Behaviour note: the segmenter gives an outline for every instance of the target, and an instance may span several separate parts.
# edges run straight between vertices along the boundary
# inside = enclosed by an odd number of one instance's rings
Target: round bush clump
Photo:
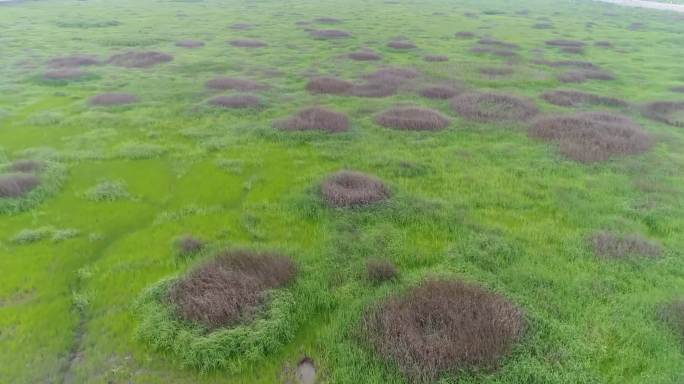
[[[509,353],[521,337],[524,329],[523,311],[501,295],[490,292],[478,286],[460,281],[429,279],[402,295],[390,297],[366,312],[361,323],[361,334],[380,357],[394,363],[413,382],[432,382],[440,375],[447,372],[455,373],[460,370],[487,370],[495,368],[500,360]]]
[[[321,194],[326,203],[332,207],[345,208],[364,206],[383,201],[388,199],[391,195],[389,187],[385,185],[382,181],[374,177],[358,172],[345,170],[336,173],[326,179],[321,186]]]
[[[90,98],[89,103],[94,106],[112,106],[129,104],[134,103],[138,101],[138,97],[132,94],[124,93],[102,93],[104,94],[99,94]]]
[[[497,93],[466,93],[455,97],[452,101],[452,105],[455,111],[460,114],[463,118],[474,121],[485,122],[508,121],[525,121],[537,114],[539,110],[535,104],[531,101],[510,95]]]
[[[184,48],[199,48],[204,46],[206,44],[202,41],[196,40],[182,40],[176,42],[176,46]]]
[[[229,41],[229,44],[236,47],[249,48],[260,48],[265,47],[268,45],[266,43],[259,40],[253,39],[237,39]]]
[[[653,143],[652,137],[630,118],[620,115],[601,112],[585,112],[572,115],[555,116],[543,118],[535,122],[528,132],[530,136],[557,143],[562,154],[571,159],[585,163],[589,163],[608,160],[613,156],[639,154],[649,150]]]
[[[659,313],[660,319],[670,326],[680,337],[684,344],[684,298],[678,298],[680,299],[675,299],[664,305],[660,308]]]
[[[11,172],[32,173],[37,172],[42,170],[46,167],[46,163],[44,161],[36,160],[16,160],[7,168]]]
[[[111,56],[109,60],[110,64],[123,67],[136,68],[148,68],[158,64],[169,62],[173,60],[173,56],[168,54],[154,51],[145,51],[141,52],[127,52]]]
[[[70,68],[68,67],[66,68],[57,69],[45,72],[44,79],[49,80],[75,80],[83,78],[89,75],[88,73],[78,68]]]
[[[235,109],[250,108],[256,107],[261,105],[261,100],[259,97],[251,95],[233,95],[229,96],[217,96],[209,100],[210,105],[218,107]]]
[[[70,67],[89,66],[101,64],[101,62],[96,56],[80,54],[67,56],[54,58],[48,61],[48,66],[56,68],[65,67]]]
[[[445,62],[449,60],[448,56],[442,55],[426,55],[424,58],[425,61],[430,62]]]
[[[557,90],[546,92],[542,95],[543,99],[552,104],[567,107],[579,107],[587,105],[601,105],[615,107],[625,107],[628,105],[625,101],[615,98],[597,95],[574,90]]]
[[[306,87],[307,90],[312,93],[331,94],[341,95],[349,92],[353,88],[354,84],[345,80],[340,79],[333,77],[325,76],[327,77],[316,77],[311,79],[308,83]]]
[[[388,47],[395,49],[413,49],[418,47],[412,42],[407,40],[406,40],[395,40],[388,43]]]
[[[491,77],[495,77],[508,76],[514,73],[514,72],[513,68],[505,67],[485,67],[479,69],[480,74]]]
[[[278,129],[290,131],[305,131],[320,130],[333,133],[343,132],[349,130],[349,122],[348,118],[345,114],[333,111],[320,107],[310,107],[299,111],[296,115],[286,119],[274,122],[274,127]]]
[[[592,234],[589,238],[589,242],[595,254],[601,257],[611,259],[624,259],[632,256],[651,257],[653,258],[658,257],[662,254],[662,249],[660,245],[649,240],[638,234],[621,235],[610,232],[603,231]]]
[[[642,115],[653,120],[662,122],[669,125],[680,127],[684,127],[684,102],[679,102],[659,101],[646,104],[641,109]]]
[[[578,70],[573,70],[563,73],[558,76],[559,81],[565,83],[580,83],[584,82],[588,80],[593,80],[610,81],[615,79],[614,75],[610,73],[600,69],[580,69]]]
[[[362,97],[386,97],[396,94],[400,86],[409,80],[413,79],[419,75],[418,71],[412,69],[402,68],[390,68],[380,69],[364,76],[365,82],[354,86],[351,91],[351,95]]]
[[[420,94],[424,97],[432,99],[449,99],[461,93],[461,90],[456,89],[452,87],[446,86],[431,86],[433,87],[428,87],[421,90]]]
[[[368,280],[372,283],[377,284],[387,281],[395,279],[397,277],[398,273],[396,266],[391,262],[387,260],[369,260],[366,265],[366,271]]]
[[[330,29],[325,30],[311,30],[310,33],[311,36],[316,39],[337,39],[350,37],[352,35],[348,32],[339,30]]]
[[[547,45],[557,47],[573,47],[580,48],[585,46],[585,43],[581,41],[569,40],[559,39],[555,39],[557,40],[549,40],[544,43]]]
[[[13,173],[11,174],[0,174],[0,198],[19,198],[24,196],[39,186],[40,180],[37,176],[25,173]]]
[[[186,234],[176,239],[175,243],[178,253],[182,256],[193,256],[199,253],[205,247],[204,241],[198,238],[188,234]]]
[[[381,60],[382,56],[376,52],[371,50],[360,50],[362,51],[353,52],[348,54],[348,57],[353,60],[360,61],[374,61]]]
[[[408,107],[396,107],[388,109],[377,115],[375,119],[376,123],[385,127],[404,130],[428,131],[439,130],[449,127],[450,119],[439,112],[431,109],[419,107],[410,106]]]
[[[206,87],[211,89],[222,90],[236,90],[246,92],[261,90],[265,89],[267,87],[255,81],[247,79],[221,76],[212,79],[206,82]]]
[[[455,37],[457,38],[464,39],[471,39],[475,37],[475,35],[473,32],[467,31],[463,31],[455,33]]]

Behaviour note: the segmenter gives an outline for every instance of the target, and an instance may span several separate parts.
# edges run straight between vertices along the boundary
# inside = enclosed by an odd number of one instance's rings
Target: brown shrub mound
[[[671,301],[662,307],[659,311],[659,315],[660,319],[669,325],[682,339],[684,342],[684,298],[680,298]]]
[[[512,68],[504,67],[485,67],[479,69],[480,74],[491,77],[495,77],[506,76],[513,74],[514,70]]]
[[[669,125],[680,127],[684,127],[684,114],[680,113],[684,111],[684,102],[677,102],[659,101],[646,104],[641,108],[642,115],[650,119],[668,124]]]
[[[433,87],[428,87],[421,90],[420,94],[424,97],[432,99],[449,99],[457,95],[462,92],[462,90],[447,86],[431,86]]]
[[[333,39],[346,38],[352,35],[348,32],[340,30],[328,29],[326,30],[313,30],[309,32],[311,36],[316,39]]]
[[[314,22],[322,24],[338,24],[342,22],[342,20],[336,18],[328,17],[321,17],[313,20]]]
[[[549,40],[544,43],[547,45],[557,47],[578,47],[580,48],[585,46],[585,43],[581,41],[571,40],[557,39],[555,40]]]
[[[9,174],[4,174],[0,175],[0,198],[18,198],[25,195],[37,187],[40,183],[40,179],[36,176],[32,174],[22,173],[13,173]]]
[[[261,105],[261,100],[259,97],[251,95],[233,95],[229,96],[217,96],[209,100],[209,104],[217,107],[230,108],[247,108],[256,107]]]
[[[177,41],[175,45],[179,47],[186,48],[197,48],[202,47],[206,44],[202,41],[196,40],[180,40],[182,41]]]
[[[31,173],[35,172],[40,171],[45,168],[46,164],[42,161],[38,160],[16,160],[7,168],[11,172]]]
[[[267,89],[265,88],[267,87],[255,81],[241,78],[225,77],[222,76],[211,79],[206,82],[206,87],[211,89],[222,90],[226,90],[230,89],[245,92]]]
[[[568,67],[572,67],[584,69],[588,69],[599,70],[600,68],[599,66],[591,62],[586,61],[572,60],[563,60],[559,61],[545,62],[547,65],[554,67],[559,67],[563,68]]]
[[[442,373],[470,369],[487,370],[495,368],[502,357],[508,354],[522,335],[524,327],[523,311],[503,297],[475,285],[459,281],[429,279],[401,296],[393,296],[365,313],[361,325],[361,332],[380,357],[397,364],[402,372],[408,376],[411,382],[432,382]]]
[[[596,80],[609,81],[615,79],[614,75],[610,73],[600,69],[584,69],[580,70],[576,70],[570,71],[563,73],[558,76],[559,81],[566,83],[580,83],[584,82],[588,80]]]
[[[455,33],[455,37],[463,39],[470,39],[475,37],[475,35],[473,32],[467,31],[463,31]]]
[[[111,106],[129,104],[134,103],[138,101],[138,97],[132,94],[124,93],[102,93],[94,96],[89,99],[89,104],[96,106]]]
[[[506,121],[523,121],[532,117],[538,113],[538,108],[532,101],[514,96],[505,94],[495,93],[466,93],[456,97],[452,101],[452,105],[455,111],[468,120],[483,122]]]
[[[210,330],[232,326],[252,320],[268,301],[268,290],[284,287],[295,278],[297,268],[290,258],[274,253],[259,253],[247,251],[228,251],[222,253],[213,260],[193,270],[184,277],[173,284],[168,293],[168,299],[175,307],[177,315],[182,319],[202,325]]]
[[[333,77],[317,77],[310,80],[305,88],[311,93],[332,94],[340,95],[350,92],[354,85],[354,84],[348,81],[340,79]]]
[[[660,245],[650,241],[638,234],[633,234],[622,236],[614,233],[602,231],[591,235],[589,238],[589,242],[595,254],[605,258],[616,259],[620,259],[632,256],[636,256],[659,257],[662,252]]]
[[[382,56],[379,54],[371,50],[363,50],[361,51],[353,52],[348,54],[348,57],[353,60],[360,61],[374,61],[381,60]]]
[[[176,240],[176,246],[180,255],[185,256],[191,256],[196,254],[200,252],[205,246],[204,242],[200,239],[188,234],[182,236]]]
[[[253,24],[243,23],[237,23],[230,25],[231,30],[232,29],[239,30],[248,30],[253,28],[254,26]]]
[[[64,67],[71,67],[88,66],[101,64],[101,62],[96,56],[79,54],[78,55],[74,55],[54,58],[48,61],[48,66],[57,68]]]
[[[345,114],[333,111],[320,107],[310,107],[299,111],[295,116],[275,122],[274,127],[278,129],[293,131],[301,131],[322,130],[331,133],[343,132],[349,130],[349,122],[348,118]]]
[[[86,77],[88,73],[78,68],[63,68],[49,71],[44,74],[44,79],[49,80],[74,80]]]
[[[366,272],[368,280],[374,284],[378,284],[386,281],[395,279],[397,277],[398,273],[396,266],[392,262],[385,260],[369,260],[366,265]]]
[[[395,40],[388,43],[387,46],[391,48],[398,49],[413,49],[418,47],[412,42],[407,40]]]
[[[380,80],[395,81],[399,82],[407,79],[411,79],[416,78],[419,74],[419,72],[413,69],[401,68],[384,68],[376,71],[372,73],[365,75],[364,78],[368,80]]]
[[[419,74],[416,70],[403,68],[384,68],[364,76],[365,82],[354,86],[351,91],[351,95],[362,97],[386,97],[396,94],[400,86],[405,82],[418,76]]]
[[[410,106],[408,107],[393,107],[382,112],[375,117],[375,122],[380,125],[389,128],[404,130],[427,131],[441,130],[449,126],[451,120],[439,112],[431,109],[419,107]]]
[[[684,86],[676,86],[669,89],[673,92],[681,93],[684,93]]]
[[[585,112],[572,115],[549,117],[538,120],[528,131],[529,136],[558,143],[560,152],[568,158],[585,163],[589,163],[607,160],[612,157],[620,155],[638,154],[647,151],[652,145],[653,141],[650,135],[646,132],[636,123],[627,117],[621,115],[599,112]]]
[[[478,44],[482,45],[500,47],[498,48],[503,48],[511,50],[519,49],[519,46],[516,44],[507,42],[492,38],[488,37],[484,37],[478,40]]]
[[[430,62],[445,62],[449,60],[448,56],[440,55],[426,55],[424,58],[425,61]]]
[[[507,49],[503,49],[494,47],[484,46],[475,46],[471,48],[471,52],[478,54],[489,54],[501,57],[513,57],[517,55],[517,53],[511,50]]]
[[[173,60],[173,56],[168,54],[154,51],[145,51],[141,52],[127,52],[114,55],[109,58],[108,62],[113,65],[132,68],[148,68],[158,64],[169,62]]]
[[[264,42],[259,40],[253,39],[234,39],[236,40],[231,40],[230,39],[229,44],[235,47],[250,48],[258,48],[265,47],[268,45]]]
[[[566,46],[568,47],[561,47],[561,49],[560,50],[565,53],[574,54],[580,54],[584,53],[584,48],[582,47]]]
[[[549,103],[556,105],[570,107],[580,107],[586,105],[601,105],[615,107],[626,107],[627,103],[621,99],[597,95],[574,90],[556,90],[552,91],[546,92],[541,96]]]
[[[380,180],[374,177],[359,172],[343,170],[336,173],[327,178],[321,185],[321,194],[326,203],[332,207],[345,208],[364,206],[383,201],[389,198],[391,194],[389,188]]]
[[[612,48],[615,46],[609,41],[596,41],[594,44],[594,46],[604,48]]]

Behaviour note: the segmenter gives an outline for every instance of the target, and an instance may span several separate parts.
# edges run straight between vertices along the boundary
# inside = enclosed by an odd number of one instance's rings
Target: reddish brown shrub
[[[22,173],[12,173],[10,174],[0,174],[0,198],[18,198],[24,196],[37,187],[40,183],[40,179],[36,176],[32,174]]]
[[[202,47],[206,44],[202,41],[196,40],[182,40],[176,42],[176,46],[184,48],[197,48]]]
[[[549,103],[561,106],[572,107],[579,107],[587,105],[602,105],[614,107],[626,107],[627,103],[624,101],[616,98],[608,97],[572,90],[558,90],[546,92],[541,96]]]
[[[332,94],[337,94],[337,95],[349,93],[354,85],[354,84],[350,82],[333,77],[317,77],[310,80],[306,87],[308,91],[313,93]]]
[[[124,93],[102,93],[104,94],[99,94],[90,98],[89,103],[94,106],[109,106],[129,104],[134,103],[138,101],[138,97],[132,94]]]
[[[316,39],[333,39],[346,38],[352,35],[348,32],[339,30],[327,29],[329,30],[313,30],[309,32],[311,36]]]
[[[261,98],[251,95],[232,95],[230,96],[217,96],[209,100],[209,104],[217,107],[230,108],[247,108],[256,107],[261,105]]]
[[[658,310],[660,319],[669,325],[682,339],[684,342],[684,298],[679,298],[672,301],[662,306],[659,311]]]
[[[426,55],[425,57],[424,55],[424,60],[428,62],[445,62],[449,60],[448,56],[440,55]]]
[[[362,61],[375,61],[383,59],[381,55],[371,50],[363,50],[361,51],[353,52],[349,54],[348,55],[349,58],[353,60]]]
[[[669,125],[680,127],[684,127],[684,116],[680,116],[680,112],[684,111],[684,102],[677,102],[659,101],[646,104],[641,108],[642,115],[650,119],[668,124]]]
[[[48,61],[48,65],[51,67],[71,67],[88,66],[101,64],[101,62],[96,56],[88,55],[78,54],[74,55],[54,58]]]
[[[200,239],[188,234],[179,237],[176,241],[176,247],[178,251],[181,256],[192,256],[200,252],[205,246],[204,242]]]
[[[344,170],[336,173],[327,178],[321,185],[321,194],[326,203],[332,207],[345,208],[364,206],[383,201],[389,198],[391,194],[389,188],[380,180],[374,177],[358,172]]]
[[[291,131],[299,131],[322,130],[331,133],[343,132],[348,130],[349,126],[349,121],[346,115],[342,113],[336,112],[320,107],[310,107],[299,111],[296,115],[287,119],[274,122],[274,127],[279,129]]]
[[[412,42],[407,40],[395,40],[390,42],[389,42],[387,46],[391,48],[398,49],[413,49],[418,47]]]
[[[251,321],[267,303],[268,298],[267,291],[283,287],[293,280],[298,270],[290,258],[274,253],[259,253],[247,251],[227,251],[220,254],[213,260],[193,270],[174,284],[169,290],[168,299],[175,307],[177,315],[184,320],[199,324],[211,330],[223,327],[228,327]]]
[[[462,92],[462,90],[447,86],[434,86],[425,88],[421,92],[421,96],[432,99],[449,99],[453,97]]]
[[[612,157],[620,155],[638,154],[647,151],[652,145],[653,141],[650,135],[646,132],[635,122],[624,116],[600,112],[586,112],[572,115],[549,117],[538,120],[529,130],[529,136],[558,143],[560,152],[567,157],[580,162],[587,163],[607,160]]]
[[[361,333],[381,358],[391,361],[413,382],[433,382],[440,374],[466,369],[488,370],[496,367],[501,358],[510,353],[513,346],[521,337],[524,329],[524,320],[522,311],[504,297],[474,285],[458,281],[429,279],[401,296],[393,296],[366,312],[361,323]]]
[[[375,117],[376,123],[385,127],[404,130],[414,130],[418,131],[435,130],[440,130],[448,127],[450,123],[450,119],[439,112],[431,109],[411,106],[409,107],[393,107],[382,112]]]
[[[207,88],[219,90],[238,90],[244,92],[254,91],[266,89],[267,87],[255,81],[241,78],[225,77],[217,77],[210,80],[206,83]]]
[[[514,71],[513,68],[505,67],[485,67],[479,69],[480,74],[490,77],[494,77],[507,76],[513,74]]]
[[[555,40],[549,40],[545,42],[546,45],[558,47],[578,47],[580,48],[585,46],[585,43],[581,41],[559,39]]]
[[[662,252],[660,245],[650,241],[638,234],[620,235],[614,233],[602,231],[597,233],[592,234],[589,238],[589,242],[595,254],[604,258],[621,259],[633,256],[659,257]]]
[[[470,39],[475,37],[475,35],[473,32],[467,31],[463,31],[455,33],[455,37],[463,39]]]
[[[14,172],[31,173],[43,170],[46,166],[45,162],[38,160],[15,160],[8,168],[9,172]]]
[[[258,48],[265,47],[268,45],[264,42],[259,40],[253,39],[234,39],[236,40],[231,40],[230,39],[229,44],[236,47],[249,48]]]
[[[514,96],[505,94],[495,93],[466,93],[456,97],[452,101],[452,105],[455,111],[465,118],[469,120],[484,122],[503,121],[523,121],[532,117],[538,113],[538,109],[532,101]]]
[[[74,80],[86,77],[88,73],[80,69],[76,68],[70,68],[66,68],[58,69],[49,71],[44,74],[44,79],[49,80]]]
[[[173,61],[173,56],[164,53],[153,51],[144,51],[142,52],[128,52],[114,55],[109,58],[108,62],[113,65],[132,68],[147,68],[162,63]]]
[[[396,266],[391,262],[387,260],[369,260],[366,265],[366,271],[368,280],[374,284],[378,284],[386,281],[395,279],[397,277],[398,273]]]
[[[243,23],[237,23],[230,25],[231,30],[232,29],[239,30],[248,30],[253,28],[254,26],[253,24]]]

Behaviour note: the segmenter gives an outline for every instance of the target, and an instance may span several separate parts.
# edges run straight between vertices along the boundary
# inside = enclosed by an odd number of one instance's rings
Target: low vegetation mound
[[[479,69],[479,73],[485,76],[492,77],[499,77],[512,75],[514,72],[513,68],[505,67],[484,67]]]
[[[336,173],[327,178],[321,185],[321,194],[325,202],[332,207],[345,208],[364,206],[383,201],[388,199],[391,195],[389,187],[385,185],[382,181],[374,177],[359,172],[343,170]]]
[[[78,68],[62,68],[45,72],[43,77],[47,80],[74,80],[83,78],[88,76],[88,73]]]
[[[565,83],[581,83],[590,80],[595,80],[610,81],[615,79],[615,76],[609,72],[599,69],[582,69],[578,70],[574,70],[563,73],[558,76],[559,81]]]
[[[465,39],[471,39],[475,37],[475,35],[473,32],[467,31],[462,31],[455,33],[455,35],[456,38]]]
[[[16,160],[7,168],[11,172],[32,173],[37,172],[43,170],[46,166],[46,162],[39,160]]]
[[[459,281],[430,279],[400,296],[393,296],[366,312],[361,323],[361,332],[379,356],[392,362],[414,382],[431,382],[445,372],[456,372],[460,370],[485,370],[495,368],[500,359],[509,353],[523,333],[524,323],[522,311],[504,297],[474,285]]]
[[[35,175],[27,173],[11,173],[9,174],[0,174],[0,198],[19,198],[24,196],[40,185],[40,179]]]
[[[672,301],[662,306],[659,311],[659,315],[661,319],[673,329],[680,337],[683,343],[684,341],[684,298],[679,298]]]
[[[495,56],[504,57],[513,57],[518,54],[512,50],[508,49],[500,48],[489,46],[478,45],[471,48],[471,52],[478,54],[490,54]]]
[[[626,107],[627,103],[621,99],[597,95],[574,90],[557,90],[546,92],[542,95],[543,99],[552,104],[567,107],[578,107],[590,105],[601,105],[615,107]]]
[[[348,57],[353,60],[360,61],[374,61],[381,60],[382,56],[376,52],[371,50],[363,50],[354,52],[348,54]]]
[[[673,92],[681,93],[684,93],[684,86],[676,86],[669,89]]]
[[[342,20],[336,18],[330,17],[319,17],[321,18],[316,18],[313,20],[315,23],[324,24],[338,24],[342,22]]]
[[[311,36],[316,39],[337,39],[351,37],[351,33],[341,30],[327,29],[325,30],[311,30],[310,33]]]
[[[536,105],[532,101],[507,94],[497,93],[466,93],[455,97],[452,101],[452,105],[455,111],[464,118],[474,121],[484,122],[507,121],[525,121],[537,114],[539,111]]]
[[[202,41],[196,40],[182,40],[176,42],[176,46],[184,48],[199,48],[204,46],[206,44]]]
[[[620,115],[601,112],[584,112],[571,115],[555,116],[543,118],[534,123],[529,132],[529,136],[557,143],[562,154],[571,159],[585,163],[604,161],[614,156],[644,153],[652,146],[653,141],[650,135],[646,132],[636,123],[627,117]]]
[[[130,104],[134,103],[138,101],[138,97],[132,94],[126,93],[103,93],[94,96],[89,99],[89,103],[94,106],[112,106]]]
[[[267,87],[255,81],[247,79],[222,76],[211,79],[206,82],[206,87],[211,89],[222,90],[236,90],[246,92],[261,90],[265,89]]]
[[[418,47],[412,42],[407,40],[394,40],[388,43],[388,47],[395,49],[413,49]]]
[[[430,86],[432,87],[427,87],[421,90],[420,94],[424,97],[432,99],[449,99],[461,93],[462,91],[453,87],[447,86]]]
[[[209,100],[209,104],[218,107],[239,109],[242,108],[247,108],[256,107],[261,105],[261,100],[259,97],[251,95],[245,95],[237,94],[239,95],[221,96],[217,96]]]
[[[557,39],[553,40],[549,40],[544,43],[547,45],[557,47],[572,47],[581,48],[585,46],[585,43],[581,41],[571,40],[560,39]]]
[[[609,41],[605,41],[605,40],[603,41],[596,41],[594,44],[595,47],[606,48],[612,48],[615,46]]]
[[[224,327],[228,327],[251,321],[268,301],[268,290],[284,287],[295,278],[297,268],[293,261],[288,257],[273,253],[259,253],[247,251],[229,251],[219,255],[213,260],[193,270],[183,278],[178,280],[169,290],[168,299],[175,307],[177,315],[184,320],[199,324],[211,330]]]
[[[484,37],[478,40],[478,44],[486,46],[491,46],[512,50],[516,50],[520,48],[517,44],[507,42],[492,38],[488,37]]]
[[[646,104],[641,108],[642,115],[650,119],[668,124],[669,125],[680,127],[684,127],[684,102],[679,102],[659,101]]]
[[[543,63],[548,65],[552,67],[565,68],[577,68],[584,69],[599,70],[600,68],[599,66],[591,62],[586,61],[574,60],[562,60],[558,61],[544,61]]]
[[[662,250],[660,245],[649,240],[638,234],[621,235],[611,232],[603,231],[593,234],[589,238],[589,242],[595,254],[601,257],[612,259],[622,259],[633,256],[658,257],[662,254]]]
[[[366,265],[366,270],[367,278],[371,283],[376,284],[395,279],[398,275],[398,271],[395,265],[391,262],[387,260],[369,260]]]
[[[250,48],[258,48],[265,47],[268,45],[264,42],[259,40],[253,39],[235,39],[229,41],[229,44],[235,47]]]
[[[424,55],[424,60],[428,62],[445,62],[449,60],[448,56],[442,55],[426,55],[425,57]]]
[[[278,129],[293,131],[303,131],[320,130],[332,133],[343,132],[349,130],[349,118],[344,114],[320,107],[310,107],[299,111],[297,114],[289,118],[275,122],[274,127]]]
[[[186,257],[193,256],[197,254],[203,250],[205,246],[204,241],[190,234],[186,234],[179,237],[175,242],[175,246],[179,255]]]
[[[551,23],[547,22],[540,22],[542,23],[537,23],[532,26],[532,28],[537,29],[553,29],[554,27],[555,26]]]
[[[231,25],[230,24],[230,28],[236,30],[248,30],[254,28],[254,26],[253,24],[245,23],[236,23]]]
[[[67,56],[54,58],[48,61],[48,66],[55,68],[68,67],[74,67],[87,66],[98,65],[102,63],[96,56],[90,55],[78,54]]]
[[[404,130],[427,131],[441,130],[449,126],[451,120],[438,111],[426,108],[413,106],[407,107],[393,107],[382,112],[375,117],[376,123],[385,127]]]
[[[372,73],[365,75],[363,83],[354,85],[351,91],[351,95],[362,97],[385,97],[393,95],[397,93],[400,86],[404,83],[412,79],[416,78],[419,74],[416,70],[403,68],[383,68]]]
[[[127,52],[111,56],[108,62],[113,65],[131,68],[148,68],[158,64],[169,62],[173,60],[173,56],[168,54],[154,51],[143,51],[141,52]]]
[[[324,77],[316,77],[311,79],[308,83],[306,87],[307,90],[312,93],[331,94],[341,95],[342,94],[346,94],[350,92],[354,85],[354,84],[348,81],[340,79],[333,77],[326,76]]]

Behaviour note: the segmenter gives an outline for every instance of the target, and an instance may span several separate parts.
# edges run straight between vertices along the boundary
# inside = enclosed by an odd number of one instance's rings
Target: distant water
[[[666,10],[684,13],[684,5],[680,4],[674,4],[657,2],[653,1],[637,0],[599,0],[597,1],[625,6],[645,8],[661,10]]]

